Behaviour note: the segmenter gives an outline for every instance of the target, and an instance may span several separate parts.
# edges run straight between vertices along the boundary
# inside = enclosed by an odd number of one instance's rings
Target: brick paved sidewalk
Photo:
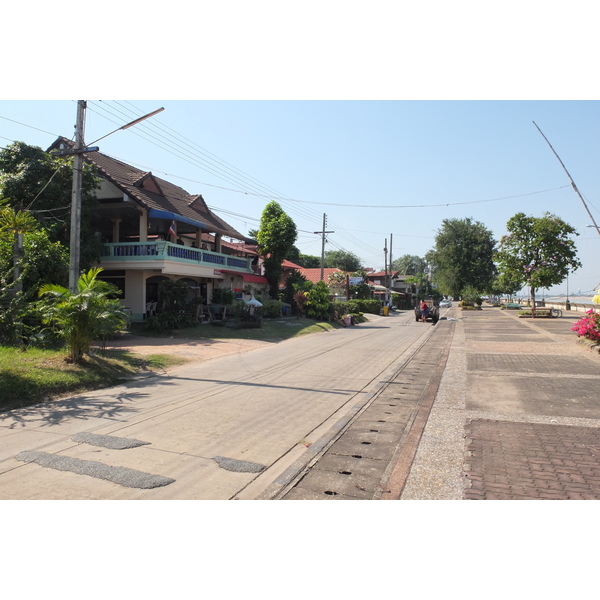
[[[482,311],[463,312],[453,309],[453,315],[458,321],[447,367],[401,499],[600,499],[600,357],[579,344],[575,333],[569,329],[581,314],[552,319],[523,319],[496,308],[484,307]]]
[[[463,495],[467,499],[600,499],[600,432],[597,428],[550,424],[529,423],[479,419],[470,422],[466,429],[468,442],[466,448],[468,456],[465,475],[470,484]]]

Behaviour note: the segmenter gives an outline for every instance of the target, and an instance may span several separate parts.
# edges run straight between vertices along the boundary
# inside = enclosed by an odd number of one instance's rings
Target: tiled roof
[[[158,177],[149,172],[143,171],[99,152],[91,152],[84,155],[84,160],[97,168],[102,176],[108,180],[130,197],[147,209],[156,209],[169,212],[204,223],[208,231],[217,233],[241,240],[248,238],[240,233],[210,210],[201,195],[192,195],[182,188]],[[54,149],[62,143],[69,147],[75,147],[71,140],[61,137],[48,150]]]
[[[284,270],[289,269],[293,269],[300,270],[304,269],[301,266],[294,263],[290,261],[284,259],[282,263],[282,266]]]
[[[392,272],[388,270],[387,274],[385,271],[379,271],[377,272],[371,271],[366,273],[369,279],[379,277],[391,276],[395,276],[397,275],[397,271]]]
[[[321,280],[321,268],[308,268],[310,269],[298,268],[299,272],[309,281],[316,283]],[[340,269],[334,268],[323,268],[323,280],[328,284],[330,274],[335,273],[344,273]]]

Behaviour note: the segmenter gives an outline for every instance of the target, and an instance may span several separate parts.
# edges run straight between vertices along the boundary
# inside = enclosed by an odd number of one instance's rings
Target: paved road
[[[436,327],[415,322],[411,313],[374,318],[369,324],[306,337],[180,369],[172,373],[73,398],[0,415],[0,499],[404,499],[600,499],[600,355],[579,344],[570,327],[582,314],[567,314],[559,319],[519,319],[516,314],[489,307],[477,312],[462,312],[456,307],[444,312]]]
[[[278,494],[277,498],[342,500],[349,499],[459,500],[508,499],[600,499],[600,355],[579,343],[570,326],[584,315],[566,313],[561,319],[521,319],[516,313],[486,306],[482,311],[461,311],[456,307],[444,314],[451,320],[440,320],[432,335],[339,437]]]
[[[167,374],[0,415],[0,499],[248,499],[260,497],[278,478],[290,478],[289,469],[303,467],[384,385],[436,328],[415,322],[411,312],[376,318],[360,326],[313,335],[244,353],[181,368]]]

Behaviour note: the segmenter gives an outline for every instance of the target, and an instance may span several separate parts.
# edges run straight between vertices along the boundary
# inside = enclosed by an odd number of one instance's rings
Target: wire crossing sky
[[[577,245],[584,267],[569,278],[570,293],[591,291],[600,281],[600,240],[570,182],[533,122],[538,124],[563,160],[597,222],[600,218],[600,183],[597,176],[600,104],[594,101],[172,101],[88,100],[85,138],[92,141],[141,116],[164,106],[165,111],[124,131],[118,131],[99,142],[100,151],[178,184],[192,194],[201,193],[210,207],[243,233],[258,227],[263,207],[275,199],[295,221],[299,231],[297,246],[303,254],[321,255],[321,238],[318,234],[325,213],[331,234],[327,235],[326,250],[346,250],[360,256],[365,267],[383,268],[385,246],[395,259],[406,253],[423,256],[431,247],[443,220],[471,217],[490,229],[497,240],[504,234],[507,220],[517,212],[540,217],[547,211],[558,215],[578,229]],[[72,138],[76,101],[0,101],[0,141],[3,147],[17,139],[46,149],[58,135]],[[566,282],[550,293],[566,292]]]

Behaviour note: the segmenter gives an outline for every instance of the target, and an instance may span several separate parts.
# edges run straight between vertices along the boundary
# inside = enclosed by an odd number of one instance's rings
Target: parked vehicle
[[[431,321],[435,324],[439,321],[439,307],[437,303],[431,298],[425,298],[424,300],[427,305],[429,310],[427,314],[426,319]],[[420,306],[420,302],[415,308],[415,319],[417,322],[422,320],[422,315]]]
[[[445,299],[441,301],[440,300],[439,307],[442,308],[448,308],[452,307],[452,302],[449,300]]]

